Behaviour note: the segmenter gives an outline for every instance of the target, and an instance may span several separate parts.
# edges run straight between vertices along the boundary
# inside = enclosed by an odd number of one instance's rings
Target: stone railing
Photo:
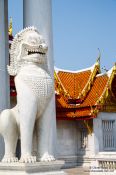
[[[116,169],[116,160],[101,160],[97,161],[99,162],[99,167],[105,169]]]

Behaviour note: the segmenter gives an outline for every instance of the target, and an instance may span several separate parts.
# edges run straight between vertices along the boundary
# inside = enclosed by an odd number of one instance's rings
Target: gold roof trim
[[[59,79],[58,75],[54,69],[54,77],[57,83],[56,92],[57,90],[58,94],[63,94],[63,96],[67,98],[71,98],[69,94],[64,87],[61,81],[60,82],[60,77]]]
[[[81,93],[79,94],[78,99],[82,99],[80,98],[84,99],[84,98],[88,92],[91,88],[91,86],[98,71],[100,74],[100,63],[99,58],[98,58],[95,64],[90,76],[88,81]]]
[[[109,72],[108,70],[107,76],[109,76],[109,79],[103,92],[100,98],[97,100],[96,105],[100,104],[104,104],[105,101],[109,94],[109,90],[111,90],[112,80],[113,82],[114,77],[116,74],[116,62],[115,64]]]

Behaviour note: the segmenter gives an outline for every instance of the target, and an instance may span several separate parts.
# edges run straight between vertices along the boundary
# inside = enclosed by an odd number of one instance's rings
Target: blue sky
[[[53,20],[53,32],[54,54],[55,66],[61,68],[65,69],[74,70],[83,69],[89,67],[94,64],[99,53],[98,48],[100,49],[101,53],[101,67],[106,67],[106,69],[110,69],[116,61],[116,0],[52,0]],[[13,32],[14,34],[23,28],[23,24],[22,0],[9,0],[9,17],[11,16],[13,19]]]

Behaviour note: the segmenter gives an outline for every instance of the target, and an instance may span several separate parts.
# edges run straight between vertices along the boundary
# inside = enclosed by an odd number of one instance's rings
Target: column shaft
[[[48,67],[50,71],[52,76],[54,76],[54,69],[53,52],[53,47],[52,30],[52,5],[51,0],[23,0],[23,25],[24,27],[35,26],[38,30],[43,36],[46,41],[47,41],[48,47],[48,51],[47,55],[48,61]],[[56,136],[56,123],[55,106],[55,96],[53,96],[52,100],[52,104],[53,104],[49,110],[49,112],[50,113],[46,114],[52,117],[53,124],[51,130],[50,128],[51,132],[50,143],[51,141],[50,147],[50,151],[51,153],[55,152]]]
[[[8,1],[6,0],[0,0],[0,111],[6,108],[9,108],[10,104],[9,86],[9,77],[7,71],[7,66],[9,61],[8,42]]]
[[[41,34],[42,34],[47,42],[48,46],[48,65],[53,76],[54,65],[53,58],[53,48],[52,31],[52,11],[51,0],[24,0],[23,6],[23,13],[24,17],[23,24],[24,27],[33,26],[37,27],[40,33]]]
[[[9,108],[10,106],[9,83],[9,76],[7,72],[7,65],[9,61],[9,56],[8,47],[9,49],[8,42],[8,1],[6,0],[0,0],[0,112],[4,109]],[[0,160],[1,160],[4,154],[4,142],[2,136],[0,136]]]

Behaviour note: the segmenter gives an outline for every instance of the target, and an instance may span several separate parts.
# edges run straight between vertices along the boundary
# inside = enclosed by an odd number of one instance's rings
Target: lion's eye
[[[40,38],[37,38],[36,41],[38,43],[40,43]]]
[[[36,44],[37,43],[36,39],[32,38],[34,39],[31,39],[31,43]]]

